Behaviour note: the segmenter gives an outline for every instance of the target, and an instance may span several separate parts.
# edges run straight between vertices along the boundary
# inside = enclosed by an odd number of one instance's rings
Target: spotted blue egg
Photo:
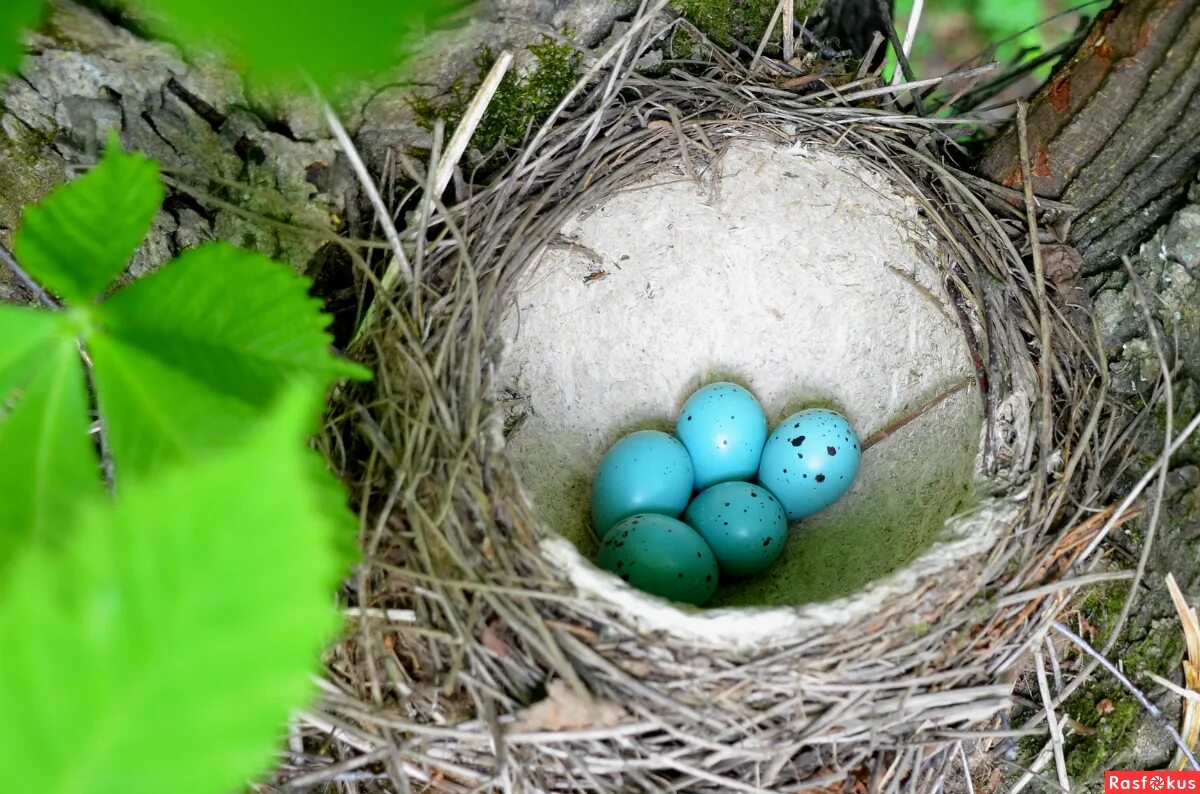
[[[851,486],[859,467],[861,456],[858,437],[847,419],[835,411],[824,409],[808,409],[789,416],[775,429],[767,440],[759,468],[758,479],[782,504],[790,520],[796,520],[813,514],[831,505]]]
[[[674,518],[657,514],[639,514],[627,518],[613,526],[601,545],[598,562],[600,566],[641,590],[670,600],[702,606],[714,594],[718,579],[718,567],[712,551],[698,533],[686,524]]]
[[[699,533],[712,550],[722,575],[747,576],[761,572],[780,556],[786,539],[787,521],[784,508],[764,486],[742,482],[725,482],[712,486],[694,497],[684,515],[684,520]]]
[[[652,513],[676,517],[683,512],[692,494],[694,477],[693,465],[686,449],[679,440],[662,431],[636,431],[618,440],[604,456],[593,483],[592,496],[592,516],[596,534],[600,539],[617,522],[638,513]]]
[[[695,470],[695,487],[699,491],[721,482],[751,478],[757,471],[767,436],[768,426],[762,407],[750,392],[736,383],[718,382],[699,389],[684,404],[676,425],[676,433],[691,456]]]

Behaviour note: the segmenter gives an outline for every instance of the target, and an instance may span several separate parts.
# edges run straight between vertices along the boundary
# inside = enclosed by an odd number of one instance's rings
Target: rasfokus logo
[[[1116,792],[1165,792],[1188,791],[1200,792],[1200,772],[1194,771],[1111,771],[1104,774],[1104,788],[1105,794]]]

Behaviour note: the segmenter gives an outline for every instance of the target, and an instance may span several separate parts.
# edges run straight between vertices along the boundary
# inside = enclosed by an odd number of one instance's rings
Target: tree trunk
[[[1107,356],[1111,398],[1142,406],[1160,376],[1160,367],[1138,298],[1120,263],[1124,255],[1149,295],[1148,313],[1175,367],[1175,432],[1200,409],[1200,191],[1195,187],[1200,153],[1200,0],[1130,0],[1116,3],[1098,17],[1081,46],[1031,101],[1028,116],[1028,138],[1034,193],[1071,206],[1057,213],[1067,224],[1066,239],[1083,254],[1083,286],[1091,298]],[[1176,459],[1170,482],[1179,490],[1164,500],[1156,539],[1148,557],[1143,588],[1110,656],[1121,661],[1132,681],[1148,690],[1170,722],[1178,724],[1180,699],[1151,685],[1148,672],[1179,680],[1183,649],[1173,606],[1160,582],[1171,572],[1191,599],[1200,591],[1200,469],[1200,443],[1193,442]],[[1093,675],[1063,707],[1082,730],[1068,729],[1065,753],[1073,784],[1087,786],[1105,769],[1156,769],[1168,764],[1175,749],[1158,724],[1110,677],[1102,671]],[[1013,125],[997,139],[977,167],[985,176],[1013,188],[1023,184],[1017,128]],[[1077,609],[1104,645],[1127,590],[1110,585],[1082,596]],[[1124,452],[1136,461],[1154,460],[1161,449],[1165,410]],[[1118,566],[1132,567],[1143,550],[1143,525],[1118,533],[1110,540]],[[1012,715],[1018,728],[1029,712]]]
[[[1200,136],[1195,133],[1200,120],[1200,3],[1195,0],[1132,0],[1116,4],[1099,16],[1079,50],[1030,103],[1028,131],[1035,194],[1071,205],[1069,241],[1081,251],[1087,274],[1109,268],[1146,238],[1182,205],[1200,163]],[[1016,127],[1002,135],[979,164],[982,173],[1008,187],[1022,184]]]

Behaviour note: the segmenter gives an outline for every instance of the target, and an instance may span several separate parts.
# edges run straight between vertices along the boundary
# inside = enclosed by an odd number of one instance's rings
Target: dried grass
[[[655,40],[671,33],[645,6],[633,25],[493,183],[451,208],[426,192],[414,227],[401,232],[408,273],[380,298],[352,353],[374,367],[375,383],[339,395],[323,442],[352,489],[361,513],[364,561],[345,591],[352,627],[328,655],[324,698],[299,720],[298,744],[280,775],[306,787],[335,783],[338,791],[831,791],[857,785],[876,791],[932,791],[966,763],[963,744],[995,737],[980,725],[1010,704],[1011,684],[1074,591],[1111,577],[1089,573],[1104,534],[1143,510],[1140,497],[1116,504],[1110,475],[1128,437],[1145,418],[1107,400],[1107,368],[1093,328],[1072,326],[1044,279],[1025,262],[1037,213],[1027,216],[1011,191],[983,184],[944,164],[954,120],[911,117],[871,104],[880,95],[915,90],[911,84],[883,88],[873,75],[836,88],[812,83],[792,91],[713,49],[708,67],[647,78],[631,67]],[[665,636],[642,636],[601,604],[581,598],[538,550],[544,532],[504,456],[504,406],[495,377],[500,319],[521,272],[553,242],[565,220],[660,167],[704,175],[727,142],[744,136],[785,143],[799,139],[859,158],[918,200],[941,243],[947,290],[974,355],[986,408],[985,465],[1001,495],[1026,495],[1020,517],[993,548],[886,605],[870,622],[810,636],[782,637],[771,651],[697,651]],[[1031,429],[1006,412],[1017,385],[1032,382]],[[1052,715],[1068,692],[1053,655],[1054,695],[1040,666],[1044,714]],[[441,162],[421,168],[400,158],[399,166],[415,176],[447,171]],[[540,710],[522,710],[551,691]]]

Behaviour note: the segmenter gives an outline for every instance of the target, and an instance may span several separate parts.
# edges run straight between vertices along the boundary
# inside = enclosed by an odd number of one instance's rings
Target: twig
[[[1171,457],[1200,427],[1200,413],[1198,413],[1174,440],[1170,436],[1170,423],[1164,439],[1164,451],[1120,503],[1109,511],[1109,517],[1071,567],[1090,559],[1099,546],[1114,528],[1129,519],[1136,510],[1130,510],[1154,477],[1165,478]],[[1129,615],[1143,577],[1157,530],[1159,498],[1153,511],[1133,581],[1120,611],[1109,632],[1102,654],[1110,653],[1118,640],[1123,626]],[[1073,693],[1096,667],[1094,660],[1082,669],[1075,678],[1058,696],[1060,701]],[[1157,329],[1153,324],[1145,298],[1135,277],[1135,295],[1139,296],[1144,320],[1150,317],[1151,325],[1149,331],[1153,340],[1158,340]],[[1156,341],[1156,350],[1169,382],[1169,374],[1161,344]],[[1165,484],[1165,479],[1160,479],[1160,492]]]
[[[913,4],[906,27],[905,35],[902,46],[902,51],[905,57],[911,54],[913,45],[923,10],[923,4],[924,0],[914,0]],[[898,70],[893,76],[892,84],[897,84],[901,82],[901,72]]]
[[[1100,583],[1116,581],[1126,581],[1134,578],[1134,573],[1127,571],[1113,571],[1088,574],[1068,579],[1058,579],[1048,584],[1026,590],[1022,590],[997,600],[997,606],[1011,606],[1065,590],[1088,586]]]
[[[1047,635],[1044,639],[1044,643],[1049,661],[1054,684],[1054,691],[1056,696],[1061,692],[1063,683],[1062,671],[1052,639]]]
[[[904,76],[906,83],[911,85],[917,82],[915,75],[903,47],[894,28],[894,24],[887,0],[876,0],[877,9],[884,24],[885,32],[896,56],[900,69]],[[924,116],[919,93],[913,91],[914,109],[918,115]]]
[[[340,741],[364,753],[371,753],[377,751],[379,747],[375,740],[361,735],[357,732],[335,724],[331,721],[306,711],[299,711],[296,716],[300,721],[308,724],[320,732],[335,740]]]
[[[1051,742],[1047,741],[1027,769],[1023,769],[1023,774],[1013,785],[1009,791],[1009,794],[1018,794],[1031,782],[1036,778],[1040,778],[1040,771],[1051,758]],[[1039,712],[1039,714],[1044,714],[1044,712]]]
[[[438,165],[433,181],[434,195],[441,196],[453,176],[454,170],[467,147],[476,129],[486,112],[495,94],[512,63],[514,55],[506,49],[498,57],[472,98],[454,132]]]
[[[1047,718],[1059,786],[1065,791],[1069,791],[1070,782],[1068,777],[1063,749],[1063,737],[1060,724],[1054,712],[1046,674],[1043,656],[1040,650],[1034,654],[1035,668],[1038,686]]]
[[[782,30],[782,59],[784,63],[791,63],[794,53],[795,40],[794,35],[794,0],[782,0],[783,17]]]
[[[56,309],[61,308],[59,303],[53,298],[23,269],[9,250],[4,246],[0,244],[0,259],[38,300],[49,308]]]
[[[417,621],[417,616],[414,610],[389,608],[390,609],[374,608],[345,607],[343,611],[344,615],[349,618],[365,618],[391,622],[412,623]]]
[[[389,293],[401,276],[411,283],[413,274],[391,214],[384,202],[367,168],[349,135],[329,105],[323,103],[323,110],[326,121],[335,138],[346,155],[363,190],[376,213],[386,239],[392,249],[394,258],[389,264],[383,278],[384,291]]]
[[[957,743],[958,754],[963,770],[963,777],[967,792],[967,794],[975,794],[975,791],[971,774],[971,770],[962,740]]]
[[[381,748],[320,769],[288,780],[288,789],[293,790],[304,790],[335,779],[342,781],[349,779],[346,775],[365,766],[384,760],[391,754],[390,748]],[[291,749],[296,755],[300,755],[303,749]],[[372,779],[377,778],[377,775],[372,774]]]
[[[1185,445],[1192,435],[1200,429],[1200,412],[1189,422],[1170,444],[1165,455],[1153,464],[1118,506],[1079,559],[1087,559],[1103,541],[1114,526],[1122,520],[1132,504],[1139,498],[1152,479],[1159,475],[1160,471],[1169,465],[1169,458]]]
[[[787,0],[779,0],[762,36],[750,64],[749,69],[753,71],[757,70],[759,62],[767,44],[782,14],[784,5]]]
[[[950,78],[959,79],[964,79],[991,72],[997,68],[998,64],[994,63],[989,63],[966,72],[905,82],[897,85],[882,86],[839,96],[843,102],[851,102],[880,95],[891,94],[939,85]],[[938,123],[958,123],[962,120],[944,119]],[[812,98],[818,98],[818,94]]]
[[[943,402],[959,392],[976,383],[976,379],[972,377],[962,379],[944,392],[929,400],[912,411],[894,420],[879,430],[869,435],[861,444],[861,451],[865,451],[935,408]]]
[[[1120,682],[1138,701],[1154,720],[1164,727],[1194,770],[1200,770],[1200,765],[1177,731],[1166,719],[1162,712],[1115,666],[1083,639],[1058,621],[1052,621],[1052,627],[1086,654],[1095,660]]]
[[[1052,367],[1051,338],[1044,270],[1039,239],[1036,206],[1033,188],[1027,129],[1027,104],[1019,101],[1017,122],[1026,217],[1034,267],[1034,295],[1037,306],[1040,343],[1041,347],[1039,360],[1041,395],[1039,450],[1041,465],[1035,482],[1032,503],[1040,505],[1042,492],[1048,487],[1049,466],[1052,443]]]
[[[871,42],[860,64],[855,76],[856,81],[864,78],[871,69],[871,66],[880,47],[883,46],[885,40],[883,35],[877,29],[873,34]]]

